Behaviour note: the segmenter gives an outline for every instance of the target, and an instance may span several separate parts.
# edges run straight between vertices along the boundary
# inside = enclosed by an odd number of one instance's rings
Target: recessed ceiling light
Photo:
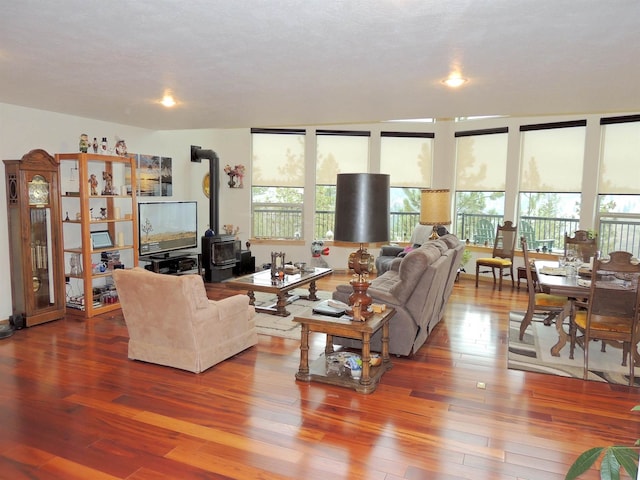
[[[176,105],[176,101],[174,100],[173,96],[169,94],[165,94],[162,99],[160,103],[164,106],[168,108],[172,107]]]
[[[442,83],[449,87],[454,88],[460,87],[462,85],[468,82],[468,79],[462,77],[456,74],[450,76],[446,79],[443,80]]]

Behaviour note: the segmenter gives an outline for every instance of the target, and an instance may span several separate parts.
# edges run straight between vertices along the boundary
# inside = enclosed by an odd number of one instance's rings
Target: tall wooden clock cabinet
[[[59,165],[55,158],[42,149],[35,149],[26,154],[19,160],[4,160],[5,167],[8,216],[12,295],[12,322],[16,328],[35,325],[61,318],[65,315],[66,293],[63,259],[62,224],[60,216]]]

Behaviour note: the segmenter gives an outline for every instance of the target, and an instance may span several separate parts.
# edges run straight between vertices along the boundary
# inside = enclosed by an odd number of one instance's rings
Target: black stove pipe
[[[219,156],[212,150],[201,149],[201,147],[191,145],[191,161],[200,163],[202,159],[207,159],[210,161],[209,178],[209,203],[210,207],[209,216],[209,227],[212,231],[214,235],[219,235],[219,187],[220,183],[219,172]]]

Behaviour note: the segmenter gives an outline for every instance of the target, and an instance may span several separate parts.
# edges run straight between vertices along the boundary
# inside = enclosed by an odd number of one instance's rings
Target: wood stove
[[[213,236],[206,236],[201,238],[202,250],[202,260],[205,273],[205,281],[210,282],[219,282],[227,279],[233,277],[233,270],[236,265],[237,255],[240,249],[240,242],[235,240],[235,237],[231,235],[215,235]]]
[[[236,256],[241,247],[240,242],[235,240],[234,235],[218,235],[219,223],[219,199],[220,181],[219,158],[213,150],[204,150],[197,146],[191,146],[191,161],[200,163],[203,158],[210,160],[209,181],[210,219],[208,232],[201,238],[202,262],[205,273],[205,282],[219,282],[233,277],[233,269],[236,265]]]

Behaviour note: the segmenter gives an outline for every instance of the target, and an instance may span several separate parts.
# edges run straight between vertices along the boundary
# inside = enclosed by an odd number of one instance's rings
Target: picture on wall
[[[168,157],[161,157],[156,155],[138,154],[128,154],[136,159],[137,173],[138,196],[172,196],[172,158]],[[130,172],[128,168],[125,174],[128,192],[130,192],[131,188],[131,177]]]
[[[161,192],[161,196],[172,196],[172,159],[169,157],[161,157],[161,176],[160,180]]]
[[[139,196],[161,196],[161,187],[160,182],[161,178],[160,173],[160,157],[152,155],[139,154],[137,161],[137,182],[139,190],[138,193]]]

